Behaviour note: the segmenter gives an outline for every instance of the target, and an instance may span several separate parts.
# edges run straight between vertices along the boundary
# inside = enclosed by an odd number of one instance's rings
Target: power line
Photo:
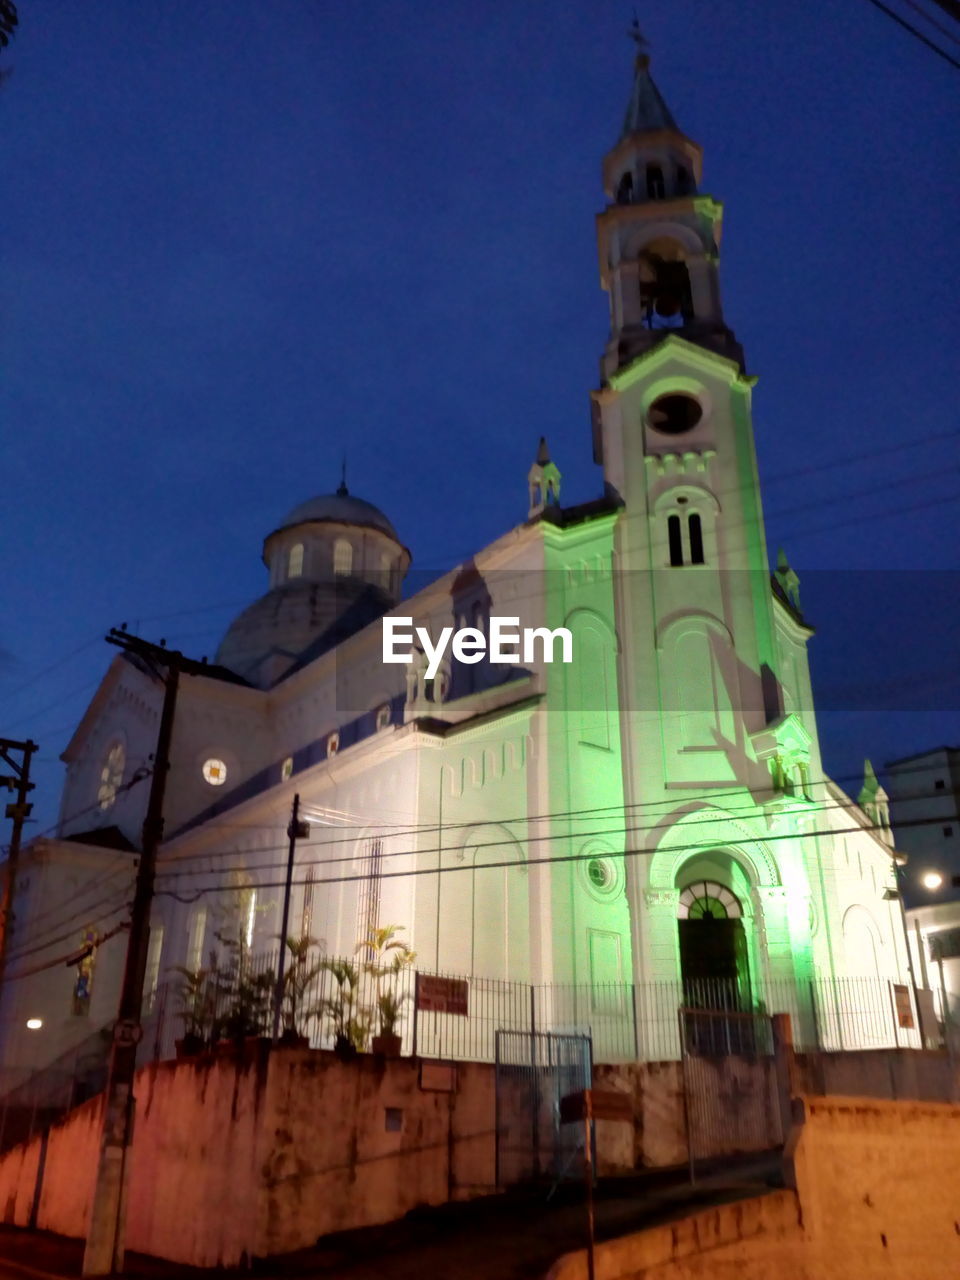
[[[872,5],[886,15],[947,62],[955,69],[960,70],[960,63],[952,57],[905,19],[899,15],[880,0],[868,0]]]
[[[918,14],[930,25],[943,35],[954,43],[960,45],[960,39],[956,34],[940,23],[923,9],[915,0],[903,0],[907,5]],[[958,9],[958,14],[953,14],[956,18],[960,12]],[[935,4],[940,0],[934,0]]]
[[[596,850],[575,854],[551,856],[519,863],[514,859],[498,862],[485,862],[478,868],[466,861],[441,867],[418,867],[378,873],[379,880],[408,878],[414,876],[435,876],[459,871],[492,870],[523,866],[527,870],[550,865],[588,861],[597,856]],[[881,832],[885,829],[877,825],[868,827],[858,826],[843,828],[824,828],[802,832],[784,833],[754,838],[754,843],[767,844],[787,840],[800,840],[849,834]],[[704,842],[699,840],[688,844],[658,846],[654,849],[628,849],[606,854],[612,858],[627,858],[664,853],[678,853],[704,850]],[[238,885],[213,885],[200,887],[192,896],[184,896],[172,890],[157,889],[156,896],[166,896],[188,905],[197,901],[208,893],[237,892]],[[354,875],[333,877],[320,877],[312,881],[312,886],[353,883],[370,879],[370,873],[359,873]],[[917,820],[900,826],[923,826],[942,822],[942,818]],[[282,888],[284,881],[275,881],[250,886],[257,889]],[[492,843],[518,843],[512,841]],[[409,856],[415,856],[414,850]]]

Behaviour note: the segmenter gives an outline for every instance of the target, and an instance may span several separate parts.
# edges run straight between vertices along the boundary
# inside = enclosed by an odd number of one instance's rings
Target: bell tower
[[[601,282],[610,299],[611,333],[601,364],[604,378],[660,342],[668,332],[681,332],[687,340],[742,362],[742,351],[723,320],[717,273],[723,207],[709,196],[698,194],[702,175],[702,148],[681,131],[652,78],[644,40],[635,24],[631,34],[637,46],[632,88],[619,140],[603,161],[603,182],[608,204],[597,218]]]
[[[606,205],[597,218],[600,278],[610,302],[611,332],[602,357],[600,387],[592,393],[595,459],[603,466],[607,495],[621,504],[613,536],[613,608],[617,634],[621,761],[627,847],[645,855],[627,860],[634,966],[643,980],[699,976],[702,954],[678,946],[678,920],[689,905],[682,895],[695,881],[720,887],[746,922],[741,941],[725,959],[733,982],[750,985],[763,973],[789,973],[810,946],[804,906],[810,895],[802,842],[793,847],[783,813],[808,803],[804,779],[819,770],[815,725],[806,694],[787,697],[783,681],[805,666],[806,627],[797,604],[782,609],[771,584],[753,438],[752,389],[741,348],[723,315],[719,277],[722,205],[702,190],[702,149],[682,132],[652,78],[642,38],[634,29],[637,51],[627,112],[620,138],[602,162]],[[788,921],[787,900],[798,905]]]

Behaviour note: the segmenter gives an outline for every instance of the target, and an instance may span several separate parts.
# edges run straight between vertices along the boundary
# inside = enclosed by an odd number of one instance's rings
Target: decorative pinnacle
[[[338,497],[349,496],[349,492],[346,483],[346,457],[345,453],[342,460],[341,477],[341,482],[336,492]]]

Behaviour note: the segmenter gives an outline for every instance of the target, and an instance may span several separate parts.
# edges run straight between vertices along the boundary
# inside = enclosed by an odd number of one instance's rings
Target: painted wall
[[[780,1280],[917,1280],[952,1280],[960,1271],[960,1232],[956,1193],[956,1170],[960,1155],[960,1108],[954,1105],[807,1097],[795,1157],[796,1191],[785,1190],[731,1203],[607,1243],[597,1247],[597,1274],[609,1280],[766,1280],[773,1274]],[[548,1280],[580,1280],[588,1275],[584,1252],[561,1257],[548,1274]]]
[[[184,1062],[155,1064],[138,1072],[136,1125],[128,1194],[127,1245],[133,1250],[196,1266],[235,1265],[247,1258],[287,1252],[310,1245],[322,1234],[393,1220],[422,1204],[437,1204],[494,1190],[494,1070],[482,1064],[459,1064],[453,1092],[448,1068],[409,1060],[363,1058],[347,1066],[328,1053],[288,1049],[272,1055],[256,1051],[238,1061],[234,1055]],[[80,1107],[50,1133],[36,1225],[69,1237],[85,1236],[99,1146],[102,1098]],[[34,1197],[40,1138],[0,1158],[0,1208],[7,1223],[27,1226]]]

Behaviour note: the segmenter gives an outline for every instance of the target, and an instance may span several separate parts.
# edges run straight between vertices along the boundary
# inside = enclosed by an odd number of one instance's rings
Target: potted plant
[[[321,1001],[318,1012],[326,1019],[327,1027],[334,1039],[334,1050],[344,1061],[354,1059],[359,1051],[366,1049],[372,1022],[370,1011],[360,1006],[359,1001],[360,969],[347,959],[324,960],[321,964],[321,969],[331,974],[335,984],[334,993]]]
[[[356,949],[366,953],[365,971],[373,978],[375,986],[374,1014],[377,1024],[377,1032],[372,1041],[373,1052],[388,1056],[400,1056],[401,1040],[398,1030],[403,1011],[403,1006],[409,997],[408,993],[400,993],[400,975],[413,964],[415,954],[407,943],[397,937],[403,926],[391,925],[376,929]]]
[[[177,996],[180,1006],[175,1015],[183,1021],[183,1036],[175,1042],[176,1056],[180,1058],[196,1056],[208,1045],[213,1016],[213,1005],[209,970],[176,966],[175,971],[181,976],[177,988]]]
[[[213,1039],[238,1045],[248,1040],[264,1036],[267,1032],[274,981],[272,970],[266,967],[258,972],[251,959],[245,937],[219,933],[214,934],[226,953],[227,963],[222,967],[217,964],[212,965],[218,1013],[214,1020]]]
[[[284,971],[281,1011],[283,1030],[279,1043],[304,1047],[309,1045],[308,1025],[320,1013],[319,1005],[307,1006],[307,997],[310,988],[324,967],[322,960],[311,964],[311,951],[318,946],[317,940],[307,935],[298,938],[288,937],[283,942],[289,952],[288,965]]]

